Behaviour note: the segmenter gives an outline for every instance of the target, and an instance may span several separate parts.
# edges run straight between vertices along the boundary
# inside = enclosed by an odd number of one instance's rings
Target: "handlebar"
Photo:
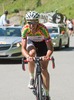
[[[55,61],[53,60],[55,60],[53,56],[47,60],[51,60],[52,62],[52,67],[54,70],[55,66]],[[31,61],[25,60],[23,58],[22,63],[22,67],[24,71],[25,69],[24,63],[27,63]],[[34,59],[32,59],[36,62],[37,61],[42,61],[42,57],[34,57]]]

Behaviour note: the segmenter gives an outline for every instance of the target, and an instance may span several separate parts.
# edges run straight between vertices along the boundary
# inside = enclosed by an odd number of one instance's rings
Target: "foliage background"
[[[74,0],[0,0],[0,15],[2,15],[2,13],[6,10],[8,10],[10,14],[10,16],[14,14],[19,12],[20,10],[23,14],[24,16],[26,12],[30,10],[35,10],[39,12],[39,13],[42,12],[49,12],[57,10],[59,12],[64,14],[69,18],[74,18]]]

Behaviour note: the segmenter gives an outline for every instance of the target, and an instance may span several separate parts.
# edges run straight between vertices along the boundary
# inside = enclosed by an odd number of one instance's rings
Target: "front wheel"
[[[37,92],[37,100],[42,100],[42,79],[41,75],[38,75],[37,78],[37,84],[36,88]]]

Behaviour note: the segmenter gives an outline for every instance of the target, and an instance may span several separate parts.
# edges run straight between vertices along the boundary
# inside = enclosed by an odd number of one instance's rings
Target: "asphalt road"
[[[74,36],[70,38],[70,47],[71,48],[67,49],[64,48],[60,51],[55,50],[53,54],[54,58],[55,56],[56,68],[54,69],[52,69],[51,62],[49,63],[49,67],[48,69],[50,73],[51,77],[51,83],[50,92],[51,100],[74,100]],[[29,78],[27,64],[26,67],[26,71],[23,71],[21,67],[21,63],[18,61],[19,62],[14,62],[7,60],[0,60],[0,100],[35,100],[34,94],[33,96],[31,89],[30,91],[27,86],[28,84]]]

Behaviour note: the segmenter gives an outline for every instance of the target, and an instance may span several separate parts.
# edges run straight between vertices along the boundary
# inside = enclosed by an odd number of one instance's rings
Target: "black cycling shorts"
[[[32,40],[34,47],[35,45],[37,56],[42,56],[46,55],[47,51],[47,46],[45,42],[46,41],[38,42],[33,42]]]

